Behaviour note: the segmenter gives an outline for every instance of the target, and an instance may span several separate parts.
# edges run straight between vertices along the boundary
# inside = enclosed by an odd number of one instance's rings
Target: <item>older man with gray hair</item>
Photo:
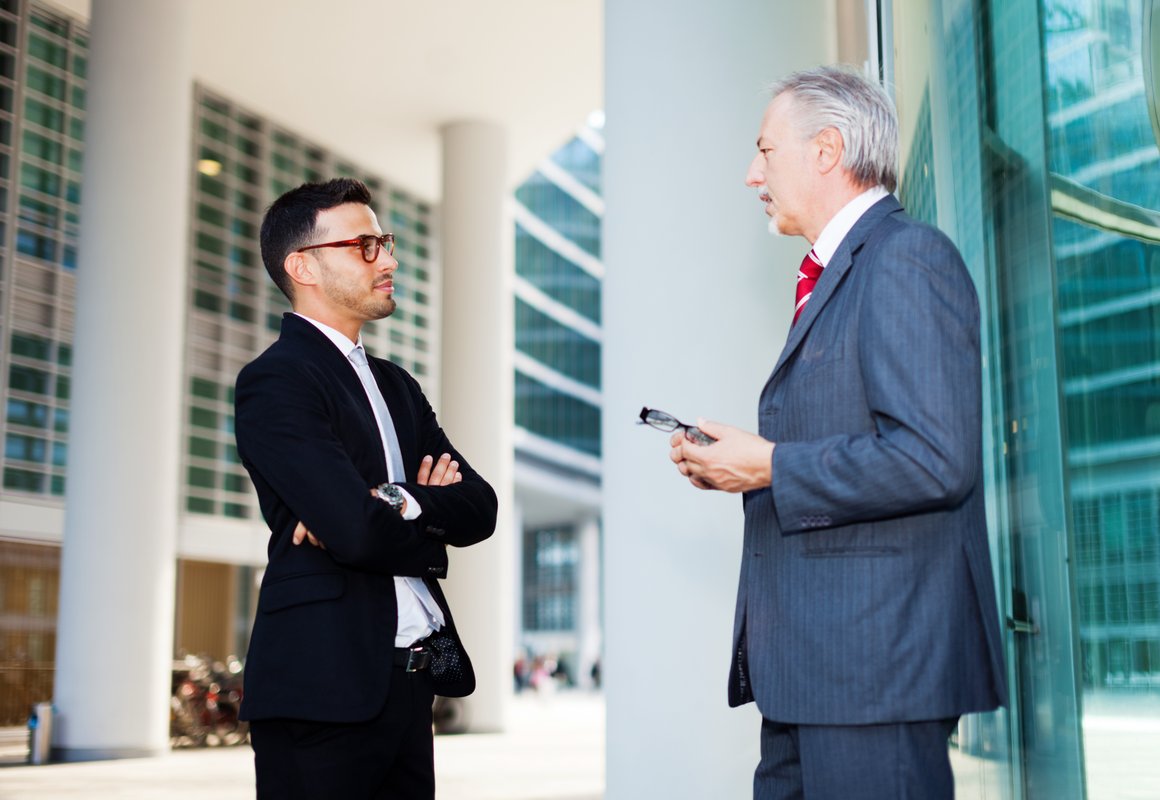
[[[848,70],[825,67],[792,74],[773,86],[745,183],[757,190],[773,231],[805,238],[812,246],[798,273],[795,316],[783,351],[759,398],[758,434],[700,419],[697,427],[717,441],[705,446],[682,430],[672,436],[671,458],[696,488],[743,493],[745,530],[728,695],[733,706],[755,701],[763,717],[755,799],[953,798],[954,786],[946,742],[962,714],[991,710],[1006,702],[1005,672],[984,511],[979,306],[973,283],[956,248],[941,232],[908,216],[892,193],[896,189],[898,126],[893,104],[881,87]]]

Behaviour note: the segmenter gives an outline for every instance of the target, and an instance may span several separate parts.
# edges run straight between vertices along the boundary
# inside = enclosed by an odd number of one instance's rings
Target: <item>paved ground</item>
[[[512,702],[510,730],[506,733],[435,737],[439,800],[600,800],[604,792],[604,704],[601,695],[566,692],[545,696],[522,694]],[[248,747],[182,750],[157,758],[28,767],[13,763],[26,757],[27,734],[19,728],[0,731],[0,799],[5,800],[197,800],[248,800],[253,797],[252,755]],[[1132,697],[1088,698],[1084,725],[1089,800],[1157,800],[1160,796],[1160,698],[1145,695]],[[1002,788],[1008,779],[1003,763],[952,751],[959,796],[965,800],[1007,796]]]
[[[509,732],[501,734],[475,734],[435,737],[439,800],[600,800],[604,792],[604,708],[602,695],[563,691],[549,696],[519,695],[512,704]],[[251,750],[247,747],[178,750],[158,758],[35,766],[0,765],[0,797],[4,800],[165,800],[248,800],[254,796]],[[11,732],[6,743],[0,736],[0,754],[19,759],[25,745]]]
[[[1083,738],[1088,800],[1160,800],[1160,697],[1154,693],[1134,692],[1086,692],[1084,696]],[[951,759],[956,779],[956,796],[964,800],[987,800],[1009,797],[1010,771],[1002,759],[974,756],[952,749]],[[1039,793],[1048,799],[1066,794],[1041,788]]]
[[[1089,692],[1084,695],[1084,718],[1083,729],[1088,790],[1088,800],[1157,800],[1160,796],[1160,696],[1154,693]]]

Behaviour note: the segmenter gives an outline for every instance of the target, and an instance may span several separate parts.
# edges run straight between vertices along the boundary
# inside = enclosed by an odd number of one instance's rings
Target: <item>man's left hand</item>
[[[430,455],[424,456],[421,462],[416,479],[417,484],[432,486],[444,486],[462,481],[462,475],[459,471],[459,462],[452,460],[450,453],[443,453],[438,460],[434,460]]]
[[[683,430],[675,431],[670,440],[671,447],[670,456],[681,473],[686,476],[695,487],[703,489],[714,489],[734,493],[771,486],[772,454],[775,444],[759,436],[734,427],[705,420],[698,420],[697,427],[719,441],[709,445],[698,445],[688,440]]]

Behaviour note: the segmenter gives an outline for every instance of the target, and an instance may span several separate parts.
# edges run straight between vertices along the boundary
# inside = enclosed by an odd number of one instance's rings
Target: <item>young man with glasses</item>
[[[799,269],[794,319],[785,347],[759,399],[759,435],[707,421],[697,427],[716,442],[694,443],[686,427],[672,419],[671,458],[696,487],[744,493],[745,530],[728,693],[731,706],[755,701],[764,719],[753,795],[760,800],[873,800],[908,797],[948,800],[955,794],[946,741],[962,714],[992,710],[1006,701],[1004,662],[984,511],[979,307],[972,280],[955,246],[942,233],[907,216],[892,193],[897,182],[898,120],[883,88],[845,69],[820,68],[791,75],[774,85],[746,179],[779,233],[804,237],[812,246]]]
[[[366,354],[359,333],[364,323],[393,313],[394,237],[380,229],[367,188],[356,180],[306,184],[283,195],[269,207],[261,228],[262,257],[269,274],[295,309],[283,317],[280,339],[239,373],[236,390],[236,434],[239,454],[254,483],[271,536],[246,667],[242,717],[250,720],[259,798],[434,798],[432,707],[433,693],[458,697],[472,692],[475,678],[438,582],[447,572],[447,546],[470,546],[492,535],[496,519],[496,494],[451,445],[415,380],[398,365]]]

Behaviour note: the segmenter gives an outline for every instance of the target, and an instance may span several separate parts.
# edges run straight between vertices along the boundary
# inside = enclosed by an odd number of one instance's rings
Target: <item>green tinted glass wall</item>
[[[1067,444],[1076,552],[1085,702],[1093,707],[1109,701],[1117,691],[1150,692],[1160,700],[1160,547],[1157,542],[1158,496],[1160,492],[1160,223],[1137,225],[1127,237],[1125,222],[1160,218],[1160,155],[1150,118],[1144,65],[1148,3],[1094,2],[1087,5],[1051,0],[1043,4],[1045,43],[1050,56],[1045,62],[1050,162],[1053,184],[1053,232],[1058,290],[1061,362],[1067,418]]]
[[[522,573],[523,577],[523,628],[528,631],[569,631],[575,629],[577,618],[577,595],[580,552],[575,529],[567,527],[528,530],[524,532]]]
[[[1044,798],[1108,797],[1160,783],[1153,761],[1160,681],[1160,366],[1160,252],[1160,154],[1152,127],[1146,77],[1157,3],[1115,0],[898,0],[877,5],[892,16],[896,37],[883,48],[898,69],[887,80],[897,91],[904,143],[903,193],[919,215],[936,222],[958,242],[980,290],[983,318],[988,504],[1003,614],[1007,617],[1011,710],[971,723],[985,729],[994,722],[985,758],[971,760],[961,738],[957,767],[969,765],[989,783],[985,796]],[[1112,732],[1137,731],[1130,741]]]
[[[600,218],[569,194],[540,173],[536,173],[516,190],[516,199],[568,239],[598,259],[601,254]]]
[[[84,27],[37,4],[23,8],[24,25],[17,17],[21,4],[0,5],[0,295],[3,299],[5,413],[1,421],[4,440],[2,489],[5,493],[63,496],[65,488],[75,281],[86,89],[87,35]]]
[[[562,373],[594,388],[600,388],[600,344],[575,330],[558,322],[517,297],[515,305],[516,348],[543,363],[552,365]]]
[[[600,387],[600,313],[603,266],[599,261],[602,203],[599,197],[602,142],[597,132],[586,129],[559,148],[516,190],[515,261],[516,282],[515,337],[516,353],[534,361],[534,365],[517,360],[516,393],[516,424],[529,432],[587,454],[599,455],[598,391]]]
[[[553,388],[531,377],[517,371],[515,378],[515,423],[531,432],[588,454],[596,455],[600,453],[601,419],[599,407],[562,391]]]
[[[602,159],[600,154],[584,139],[578,137],[571,140],[553,153],[551,159],[584,185],[595,193],[600,194],[602,185],[601,179]]]
[[[523,277],[550,297],[595,322],[600,323],[600,279],[551,248],[517,222],[515,262],[517,275]]]

